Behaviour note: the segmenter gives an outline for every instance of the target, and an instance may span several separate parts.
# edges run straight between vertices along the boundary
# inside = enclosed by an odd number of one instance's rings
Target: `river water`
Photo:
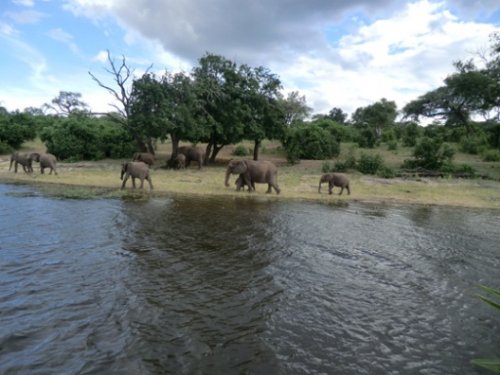
[[[449,374],[484,374],[470,363],[471,358],[500,356],[500,313],[478,300],[479,284],[500,288],[500,216],[498,211],[429,207],[403,207],[351,204],[343,206],[313,203],[269,201],[257,193],[249,200],[247,192],[236,198],[161,197],[142,201],[124,201],[116,199],[69,200],[44,197],[33,188],[0,184],[0,374]]]

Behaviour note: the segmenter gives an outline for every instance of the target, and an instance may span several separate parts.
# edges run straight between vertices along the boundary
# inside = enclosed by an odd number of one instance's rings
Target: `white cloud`
[[[46,16],[44,13],[33,10],[24,10],[26,11],[14,12],[6,12],[5,15],[13,20],[17,23],[24,24],[34,24],[39,22],[42,18]]]
[[[370,104],[384,97],[390,100],[395,100],[399,108],[420,95],[441,85],[444,78],[453,71],[452,63],[457,60],[471,58],[479,47],[487,43],[488,35],[496,29],[491,25],[460,21],[446,10],[442,4],[436,4],[426,1],[410,4],[401,12],[391,18],[383,19],[360,28],[353,34],[344,36],[336,46],[331,48],[330,53],[335,59],[327,60],[326,55],[318,57],[300,57],[286,66],[280,64],[274,68],[280,72],[286,86],[305,93],[309,104],[313,106],[317,112],[326,113],[333,107],[339,107],[349,113],[353,112],[356,108]]]
[[[13,3],[17,5],[29,7],[33,7],[34,5],[34,0],[12,0]]]
[[[65,44],[69,47],[72,52],[77,53],[79,52],[79,49],[77,45],[73,40],[74,40],[72,35],[59,28],[55,28],[57,29],[51,29],[47,34],[49,37],[57,41]]]

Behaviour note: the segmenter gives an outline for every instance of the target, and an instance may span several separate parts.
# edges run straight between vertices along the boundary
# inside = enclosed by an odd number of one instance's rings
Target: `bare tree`
[[[110,103],[111,106],[116,109],[118,116],[115,114],[107,114],[110,116],[116,121],[123,125],[127,131],[131,132],[132,135],[136,141],[138,146],[141,151],[147,151],[148,149],[142,138],[138,134],[134,133],[129,123],[129,120],[131,112],[131,104],[130,100],[132,84],[134,77],[134,69],[131,69],[127,64],[125,56],[122,55],[121,61],[117,64],[112,57],[108,49],[107,51],[107,60],[109,67],[104,70],[111,75],[113,80],[116,85],[115,87],[106,84],[92,73],[88,72],[92,79],[101,87],[105,89],[116,99],[119,104]],[[152,68],[152,64],[147,68],[146,73]]]

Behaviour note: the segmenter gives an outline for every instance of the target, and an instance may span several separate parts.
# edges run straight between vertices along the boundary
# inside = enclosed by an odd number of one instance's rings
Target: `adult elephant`
[[[202,167],[203,162],[204,158],[204,154],[202,150],[194,146],[182,146],[177,149],[177,155],[182,154],[185,156],[185,165],[186,169],[190,165],[191,161],[194,161],[198,163],[198,168],[201,169]]]
[[[155,156],[152,154],[147,152],[143,152],[143,153],[138,152],[133,155],[133,161],[139,161],[143,162],[147,164],[151,167],[154,164],[155,160]]]
[[[40,166],[41,174],[45,174],[44,173],[45,168],[50,168],[50,170],[49,174],[55,173],[56,176],[57,174],[56,166],[57,162],[57,159],[55,155],[48,153],[39,153],[35,152],[30,154],[30,158],[35,161],[40,163]]]
[[[255,190],[255,183],[268,183],[268,189],[265,193],[271,193],[273,187],[277,194],[280,194],[280,189],[277,183],[277,168],[272,162],[268,161],[240,160],[231,160],[228,164],[225,177],[225,186],[229,186],[229,176],[232,174],[239,174],[241,181],[237,185],[237,191],[243,186],[246,185],[249,187],[249,191]]]
[[[21,164],[25,173],[29,173],[28,174],[33,172],[32,165],[32,160],[28,154],[21,154],[18,152],[14,152],[11,156],[10,160],[9,171],[11,170],[13,163],[14,165],[14,172],[17,173],[18,168],[18,164]]]
[[[130,162],[126,162],[122,164],[121,174],[120,178],[123,182],[121,188],[124,189],[127,181],[130,176],[132,179],[132,184],[134,189],[136,188],[135,179],[138,178],[141,180],[140,188],[143,189],[144,180],[147,180],[150,186],[150,190],[154,189],[151,180],[149,167],[146,163],[142,162],[136,162],[132,161]]]

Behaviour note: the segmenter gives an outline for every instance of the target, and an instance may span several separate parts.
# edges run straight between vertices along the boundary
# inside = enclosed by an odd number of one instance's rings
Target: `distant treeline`
[[[280,79],[266,68],[240,65],[221,56],[208,54],[201,58],[191,73],[164,73],[158,76],[148,71],[135,79],[124,57],[118,64],[108,53],[109,72],[115,83],[114,87],[106,85],[91,73],[91,77],[119,101],[115,112],[97,115],[90,112],[78,93],[64,91],[42,108],[32,108],[11,113],[0,107],[0,153],[6,153],[19,148],[23,142],[38,137],[45,143],[47,150],[63,160],[89,160],[128,157],[135,151],[146,151],[154,153],[158,141],[171,140],[174,158],[180,141],[206,144],[206,163],[213,162],[224,146],[248,140],[253,142],[253,158],[258,160],[260,147],[264,139],[280,141],[290,163],[304,159],[330,159],[338,156],[342,142],[353,142],[364,148],[374,148],[385,142],[390,150],[400,146],[415,147],[415,160],[419,160],[419,152],[427,148],[440,153],[443,160],[451,159],[453,152],[449,151],[448,143],[457,143],[463,152],[482,155],[485,160],[500,160],[500,39],[498,33],[491,37],[491,52],[482,56],[481,68],[470,61],[455,63],[456,71],[446,78],[443,85],[419,97],[398,111],[395,102],[384,98],[370,105],[356,109],[350,116],[335,106],[326,114],[312,115],[304,97],[295,91],[284,96]],[[419,122],[422,117],[434,119],[433,123],[424,127]]]

